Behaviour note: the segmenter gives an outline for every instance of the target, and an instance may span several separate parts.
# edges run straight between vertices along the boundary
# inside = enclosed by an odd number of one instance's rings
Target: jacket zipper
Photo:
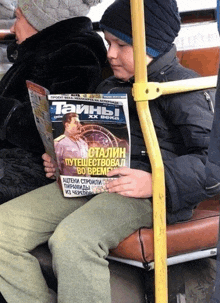
[[[209,94],[206,92],[204,92],[204,95],[208,104],[209,108],[212,113],[214,113],[214,107],[211,99]]]

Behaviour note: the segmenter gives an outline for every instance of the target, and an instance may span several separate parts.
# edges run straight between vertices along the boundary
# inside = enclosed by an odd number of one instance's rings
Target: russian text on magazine
[[[52,149],[55,151],[63,193],[65,197],[72,197],[83,196],[100,193],[105,191],[105,185],[110,179],[105,175],[111,170],[118,167],[130,167],[130,131],[127,98],[127,94],[64,94],[54,95],[43,89],[45,97],[40,96],[40,90],[33,87],[34,84],[29,82],[28,85],[30,99],[35,99],[34,106],[32,103],[36,123],[39,131],[43,132],[42,141],[46,140],[45,145],[52,142]],[[43,121],[49,117],[43,112],[49,110],[50,113],[49,122]],[[52,130],[52,134],[48,135],[48,130]],[[45,100],[49,103],[46,107]],[[45,146],[46,151],[49,149]],[[39,103],[37,107],[35,103]]]

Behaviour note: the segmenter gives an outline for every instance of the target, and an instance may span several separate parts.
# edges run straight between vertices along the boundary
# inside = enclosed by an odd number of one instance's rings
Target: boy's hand
[[[45,173],[46,171],[46,177],[48,178],[55,179],[56,165],[51,157],[46,153],[45,152],[42,156],[42,159],[45,161],[43,162]]]
[[[112,193],[114,192],[124,196],[139,198],[147,198],[152,197],[152,177],[151,173],[150,173],[140,170],[123,167],[124,168],[118,168],[109,172],[107,175],[109,177],[113,177],[119,175],[119,178],[116,179],[107,183],[106,187],[107,187],[108,192]]]

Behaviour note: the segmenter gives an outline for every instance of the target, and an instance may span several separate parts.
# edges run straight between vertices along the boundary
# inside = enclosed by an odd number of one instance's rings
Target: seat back
[[[195,210],[192,218],[188,221],[181,222],[167,226],[167,253],[168,257],[204,250],[210,248],[216,247],[218,241],[219,221],[219,199],[214,198],[202,202],[200,207]],[[153,235],[154,237],[153,229],[150,229],[143,227],[122,241],[118,246],[110,252],[110,255],[115,257],[135,260],[144,263],[148,263],[154,261],[154,248]],[[203,206],[208,205],[209,202],[217,207],[214,209],[204,209]]]
[[[182,50],[177,52],[177,56],[179,59],[181,64],[186,67],[194,70],[200,74],[202,76],[211,76],[216,75],[218,74],[219,64],[219,47],[212,47],[210,48],[199,49],[189,50]]]

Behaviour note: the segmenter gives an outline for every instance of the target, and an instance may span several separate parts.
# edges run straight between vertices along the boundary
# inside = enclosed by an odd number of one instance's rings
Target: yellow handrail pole
[[[164,83],[160,83],[160,90],[163,96],[164,95],[175,93],[190,92],[188,91],[199,90],[209,88],[218,86],[217,85],[217,76],[209,76],[205,77],[202,77],[190,79],[181,80],[168,82]]]
[[[189,79],[180,80],[161,83],[153,82],[148,82],[148,86],[146,94],[148,100],[152,100],[162,95],[166,95],[170,94],[187,92],[192,91],[216,87],[217,83],[217,76],[208,76],[206,77],[201,77]],[[144,93],[140,91],[139,93],[142,95]],[[140,97],[138,94],[137,96],[138,100]]]
[[[135,82],[133,88],[133,95],[136,102],[137,110],[145,142],[152,168],[153,202],[153,216],[154,238],[154,251],[155,273],[155,303],[164,303],[168,302],[167,279],[167,268],[166,261],[167,257],[166,224],[165,199],[165,191],[164,168],[159,146],[152,120],[149,108],[149,104],[147,98],[148,85],[147,80],[146,53],[145,27],[144,20],[144,9],[143,0],[131,0],[131,6],[132,29],[133,39],[134,54],[135,66]]]

